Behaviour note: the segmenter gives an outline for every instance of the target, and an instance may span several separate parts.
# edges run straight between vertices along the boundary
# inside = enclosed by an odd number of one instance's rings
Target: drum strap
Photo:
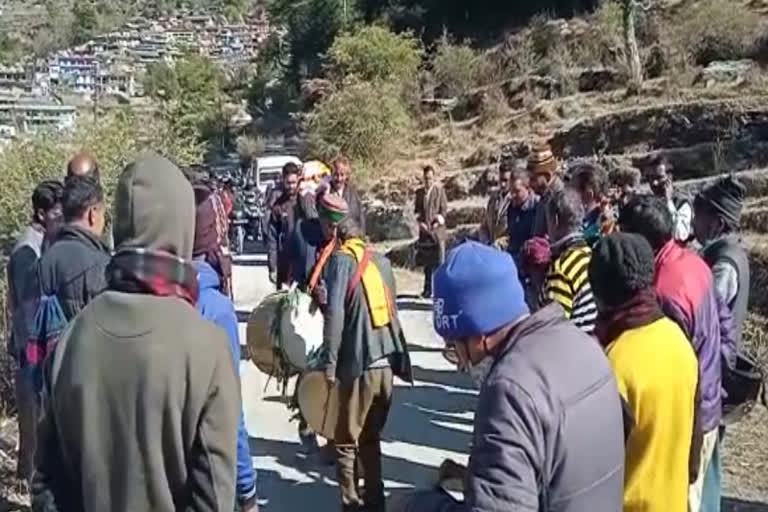
[[[371,254],[370,249],[366,248],[363,253],[361,260],[358,264],[356,268],[355,272],[349,282],[347,293],[347,300],[351,300],[353,294],[358,285],[361,282],[363,274],[371,260]]]

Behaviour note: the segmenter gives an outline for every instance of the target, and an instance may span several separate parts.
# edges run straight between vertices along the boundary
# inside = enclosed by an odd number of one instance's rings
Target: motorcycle
[[[246,215],[245,211],[241,209],[234,210],[230,218],[230,233],[229,238],[232,252],[237,255],[242,255],[244,252],[244,245],[246,237],[246,231],[249,220]]]
[[[262,218],[264,214],[264,207],[263,202],[258,194],[254,193],[249,193],[246,197],[244,206],[245,216],[248,220],[247,229],[247,236],[250,241],[264,241],[265,235],[263,229]]]

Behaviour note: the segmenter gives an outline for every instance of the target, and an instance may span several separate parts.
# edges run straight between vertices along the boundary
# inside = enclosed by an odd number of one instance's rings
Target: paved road
[[[387,489],[396,492],[405,488],[432,486],[438,466],[446,456],[466,464],[476,394],[468,379],[458,375],[435,349],[442,347],[431,326],[431,314],[420,301],[401,298],[398,302],[401,317],[409,342],[413,347],[411,354],[417,382],[413,388],[397,381],[393,406],[383,440],[384,472]],[[320,467],[297,456],[298,440],[296,424],[291,422],[289,412],[281,400],[280,389],[249,362],[241,365],[244,408],[254,461],[259,473],[259,494],[269,500],[267,512],[294,512],[312,507],[312,512],[336,512],[339,508],[334,468]],[[268,281],[264,255],[259,255],[237,260],[234,272],[234,289],[238,311],[243,319],[263,297],[275,289]],[[768,505],[725,499],[723,511],[728,512],[768,512]],[[241,339],[245,340],[245,326],[241,322]]]
[[[392,489],[431,485],[434,481],[437,466],[448,456],[464,463],[471,436],[472,414],[476,395],[468,379],[458,375],[435,349],[441,346],[432,329],[430,313],[419,301],[405,299],[398,302],[403,311],[401,316],[410,344],[414,346],[412,357],[417,382],[414,387],[397,382],[394,402],[382,445],[384,456],[384,471],[387,488]],[[311,503],[313,512],[338,511],[338,498],[334,468],[322,467],[307,461],[297,454],[298,442],[296,423],[290,422],[289,412],[280,399],[281,391],[250,363],[243,362],[241,367],[244,407],[255,465],[259,472],[259,493],[270,502],[267,507],[270,512],[293,512],[304,509]],[[263,255],[237,261],[234,272],[234,286],[237,308],[242,318],[273,288],[268,282]],[[244,324],[241,324],[241,338],[245,337]]]

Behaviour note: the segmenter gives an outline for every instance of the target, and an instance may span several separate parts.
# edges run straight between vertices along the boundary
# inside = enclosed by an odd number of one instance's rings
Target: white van
[[[255,178],[258,189],[261,193],[265,193],[269,187],[270,189],[282,181],[282,168],[288,163],[294,163],[300,167],[302,163],[300,159],[294,156],[266,156],[255,159],[251,177]]]

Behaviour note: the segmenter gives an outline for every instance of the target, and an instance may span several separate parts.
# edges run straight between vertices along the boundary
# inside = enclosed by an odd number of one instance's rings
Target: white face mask
[[[487,356],[477,364],[470,364],[468,370],[474,384],[477,389],[481,388],[485,380],[493,365],[494,361],[493,357]]]

